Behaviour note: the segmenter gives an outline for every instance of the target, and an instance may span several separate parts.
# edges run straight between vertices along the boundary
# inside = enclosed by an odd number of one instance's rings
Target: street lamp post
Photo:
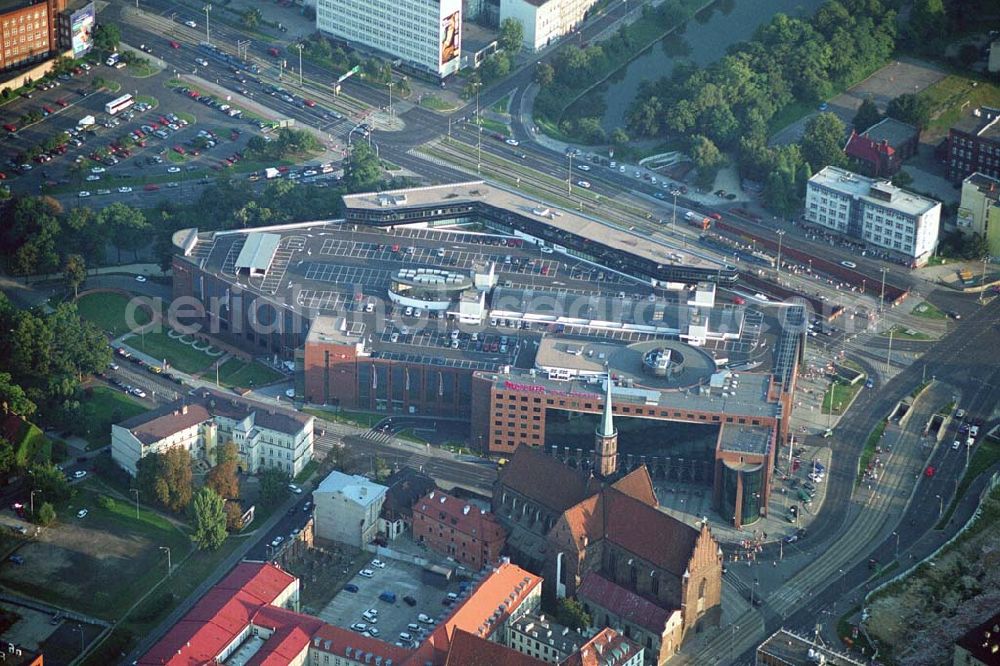
[[[898,559],[899,555],[899,544],[900,534],[895,531],[891,533],[895,538],[895,559]]]
[[[167,576],[169,576],[172,570],[171,559],[171,552],[169,547],[164,546],[160,546],[159,549],[166,552],[167,556],[168,568]]]
[[[943,515],[943,496],[937,493],[936,497],[939,501],[939,520]]]
[[[572,161],[573,155],[571,151],[568,155],[568,163],[567,186],[567,191],[570,196],[572,193]]]
[[[135,494],[136,506],[136,514],[137,520],[139,517],[139,489],[133,488],[129,491]]]
[[[393,82],[391,78],[391,73],[390,75],[390,79],[388,82],[388,112],[391,119],[393,114],[392,109],[392,92]]]
[[[81,646],[81,656],[85,649],[84,636],[84,632],[81,625],[78,624],[75,629],[80,632]]]
[[[776,275],[780,278],[780,274],[781,254],[783,236],[785,235],[785,230],[777,230],[778,240],[778,246],[776,268]],[[780,285],[780,279],[779,279],[778,281]]]
[[[206,19],[206,43],[211,44],[210,38],[210,34],[209,13],[212,9],[212,4],[207,4],[204,8]]]
[[[34,489],[36,490],[31,490],[30,495],[30,510],[33,517],[34,515],[34,506],[33,499],[35,494],[41,492],[40,490]]]
[[[302,59],[303,45],[304,44],[300,43],[296,45],[298,49],[299,53],[299,83],[300,87],[303,86],[303,70]],[[390,98],[390,116],[391,114],[391,96]]]
[[[881,287],[879,305],[879,312],[882,313],[884,309],[885,284],[886,278],[886,268],[882,266],[881,271],[882,280],[881,278]]]

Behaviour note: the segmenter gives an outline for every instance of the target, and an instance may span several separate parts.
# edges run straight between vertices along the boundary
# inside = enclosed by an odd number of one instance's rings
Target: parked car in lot
[[[374,577],[374,571],[370,569],[361,569],[363,570],[359,571],[359,575],[363,577],[370,578]]]

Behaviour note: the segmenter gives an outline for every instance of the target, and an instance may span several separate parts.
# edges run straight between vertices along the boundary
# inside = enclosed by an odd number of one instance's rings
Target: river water
[[[614,74],[600,89],[604,94],[606,106],[602,124],[607,131],[625,126],[625,116],[643,81],[654,80],[670,75],[676,62],[687,60],[704,66],[722,58],[731,44],[749,40],[759,26],[767,23],[777,12],[795,16],[811,15],[822,5],[824,0],[719,0],[680,29],[653,44],[625,67]]]

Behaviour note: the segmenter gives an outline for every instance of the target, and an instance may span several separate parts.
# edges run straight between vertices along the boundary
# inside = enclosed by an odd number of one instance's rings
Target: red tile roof
[[[643,627],[659,636],[663,633],[671,612],[657,606],[648,600],[616,584],[594,572],[587,572],[578,590],[578,598],[604,608],[628,622]]]
[[[439,490],[434,490],[418,500],[413,507],[414,514],[423,513],[429,520],[445,523],[463,533],[482,540],[491,542],[505,538],[505,529],[492,514],[462,500],[451,496]],[[440,517],[443,512],[444,518]]]
[[[261,608],[252,618],[253,626],[271,629],[273,633],[253,657],[247,662],[246,666],[283,666],[291,663],[308,648],[311,636],[317,632],[324,624],[321,620],[271,605],[267,605]]]
[[[520,446],[500,473],[499,483],[559,513],[579,502],[593,493],[599,488],[599,482],[587,474],[564,464],[552,456],[528,446]]]
[[[248,625],[255,613],[278,598],[288,586],[294,584],[296,578],[268,563],[241,563],[213,588],[159,641],[137,662],[142,665],[170,664],[171,666],[196,665],[210,662]]]
[[[382,657],[382,666],[386,666],[387,660],[391,660],[394,665],[406,663],[407,659],[414,654],[413,650],[408,650],[369,636],[364,636],[348,629],[324,623],[312,636],[312,649],[339,656],[364,661],[357,655],[372,654],[373,665],[375,657]]]
[[[638,653],[642,648],[611,628],[605,628],[599,632],[577,651],[561,662],[559,666],[609,666],[623,662]]]
[[[451,638],[456,630],[462,630],[484,638],[490,636],[513,610],[520,606],[533,590],[541,586],[543,579],[509,562],[502,562],[472,590],[467,598],[460,600],[451,613],[431,634],[419,648],[412,663],[422,664],[426,661],[442,662],[450,647]],[[499,616],[493,617],[499,611]]]
[[[626,494],[653,507],[657,507],[658,503],[652,483],[646,466],[642,465],[613,483],[612,487],[617,489]]]
[[[887,144],[876,141],[866,136],[853,133],[845,149],[846,154],[857,159],[877,165],[885,158],[891,157],[895,152],[895,148]]]
[[[458,628],[453,635],[444,666],[544,666],[547,662],[527,655],[498,643],[477,636]]]

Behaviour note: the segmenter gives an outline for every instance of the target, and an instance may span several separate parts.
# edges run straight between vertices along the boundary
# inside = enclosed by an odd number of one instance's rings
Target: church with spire
[[[618,468],[618,434],[612,415],[612,380],[610,373],[605,382],[603,411],[594,435],[593,464],[586,469],[571,467],[540,450],[521,445],[496,481],[492,498],[493,512],[510,532],[506,553],[518,564],[544,577],[543,595],[551,602],[569,596],[581,601],[596,627],[611,626],[647,649],[647,663],[662,664],[678,651],[688,632],[698,632],[707,626],[718,626],[721,616],[722,552],[705,519],[691,525],[660,511],[649,473],[644,465],[624,474]]]

